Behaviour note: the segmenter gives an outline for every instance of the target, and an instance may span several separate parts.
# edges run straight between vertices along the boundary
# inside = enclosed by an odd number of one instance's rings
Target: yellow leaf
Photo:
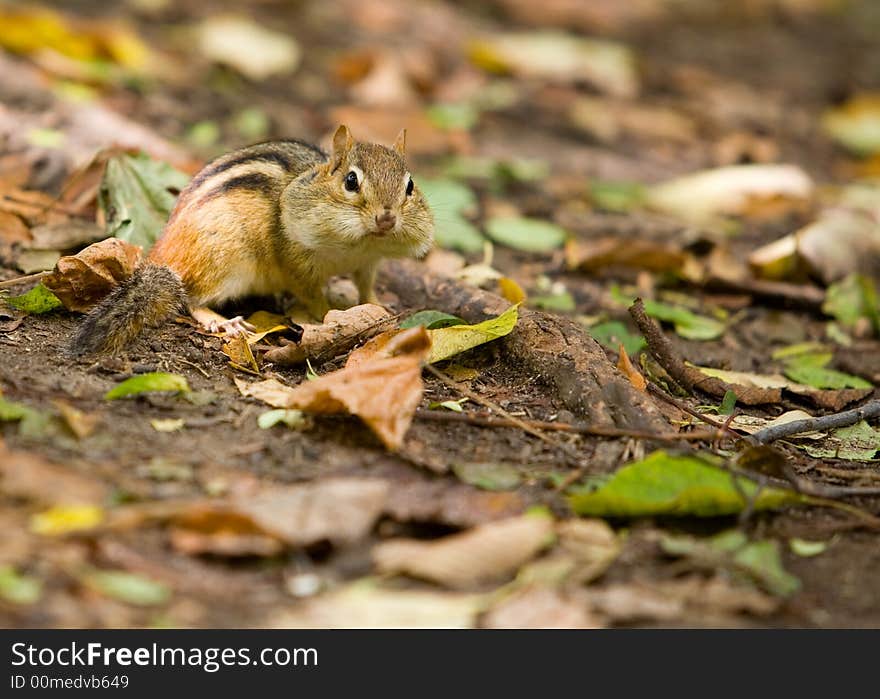
[[[516,281],[508,277],[503,277],[498,280],[499,287],[502,296],[511,303],[515,304],[519,304],[525,301],[527,297],[526,293]]]
[[[99,525],[105,516],[102,508],[92,505],[70,505],[68,506],[58,506],[32,516],[30,523],[31,532],[48,536],[58,536],[74,532],[92,529]]]
[[[449,358],[472,348],[507,335],[514,329],[518,319],[518,304],[515,304],[498,316],[474,325],[459,325],[436,329],[428,331],[432,341],[432,348],[428,359],[428,363],[435,363]]]

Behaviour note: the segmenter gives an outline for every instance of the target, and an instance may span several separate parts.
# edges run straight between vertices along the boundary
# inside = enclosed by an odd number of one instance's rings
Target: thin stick
[[[668,442],[683,441],[710,441],[717,436],[715,431],[705,430],[682,433],[656,433],[606,426],[577,425],[537,420],[521,420],[521,422],[537,430],[556,431],[605,437],[621,437]],[[484,427],[511,428],[520,428],[519,424],[506,418],[464,412],[462,413],[419,409],[416,413],[416,418],[441,422],[461,422]]]
[[[720,433],[727,433],[738,439],[743,436],[729,426],[729,420],[722,423],[706,415],[700,413],[683,402],[670,395],[654,383],[648,382],[647,387],[648,391],[671,405],[711,426],[715,427]]]
[[[12,287],[22,283],[33,281],[37,281],[41,279],[49,273],[48,271],[45,271],[19,277],[4,281],[0,281],[0,289]]]
[[[798,420],[765,428],[756,432],[745,439],[755,444],[767,444],[776,440],[805,432],[822,431],[853,425],[861,421],[880,417],[880,400],[873,400],[858,408],[844,411],[829,415],[813,418]]]
[[[481,396],[455,381],[444,373],[427,363],[424,368],[445,384],[476,402],[506,418],[511,424],[552,446],[563,451],[578,461],[584,457],[569,446],[549,437],[520,419],[514,416],[495,403]]]

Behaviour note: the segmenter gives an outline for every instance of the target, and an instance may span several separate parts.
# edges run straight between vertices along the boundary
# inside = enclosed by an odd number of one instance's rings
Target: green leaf
[[[271,126],[269,118],[265,112],[257,107],[250,107],[244,109],[234,116],[232,123],[234,127],[242,137],[252,140],[264,139],[268,134]]]
[[[432,340],[431,354],[428,359],[428,363],[435,363],[449,358],[467,350],[507,335],[514,329],[518,318],[518,304],[512,306],[498,316],[474,325],[457,325],[433,330],[429,330]]]
[[[827,549],[828,543],[821,541],[813,541],[797,538],[793,538],[789,540],[789,547],[794,554],[803,557],[812,557],[822,553]]]
[[[419,179],[418,187],[426,198],[438,221],[443,222],[448,214],[461,214],[476,207],[477,200],[472,190],[466,185],[451,179]]]
[[[835,458],[853,461],[869,461],[874,460],[880,450],[880,433],[863,420],[856,424],[849,427],[835,429],[826,439],[816,442],[797,444],[809,454],[817,458]]]
[[[439,214],[435,218],[435,240],[438,246],[447,249],[453,249],[468,253],[478,252],[482,250],[485,240],[479,230],[462,216],[456,213]]]
[[[479,488],[492,491],[509,490],[517,487],[522,481],[519,471],[512,465],[500,463],[459,463],[453,465],[452,470],[461,481]]]
[[[625,324],[619,321],[609,321],[589,327],[589,334],[598,342],[610,350],[617,351],[619,344],[623,344],[628,355],[634,356],[646,346],[646,342],[642,335],[631,332]]]
[[[750,498],[755,495],[758,486],[750,480],[734,476],[706,459],[695,456],[670,454],[664,451],[656,451],[644,459],[625,466],[616,472],[610,480],[593,492],[575,492],[568,498],[572,508],[577,514],[593,516],[628,517],[663,515],[686,516],[715,516],[740,513],[747,504],[743,496]],[[762,488],[753,502],[754,510],[771,509],[806,501],[802,496],[794,492],[773,488]]]
[[[850,274],[842,280],[831,284],[826,291],[826,297],[822,307],[823,312],[837,319],[841,325],[847,328],[851,328],[862,318],[867,318],[876,333],[880,334],[880,304],[876,287],[874,281],[868,277],[857,274]]]
[[[164,162],[152,159],[144,153],[133,155],[121,153],[109,158],[99,192],[98,203],[105,216],[107,234],[143,247],[145,253],[151,248],[161,232],[177,198],[173,190],[181,191],[189,181],[189,177]]]
[[[284,424],[290,428],[297,429],[302,427],[306,424],[306,420],[302,411],[291,409],[276,409],[265,412],[258,416],[257,421],[259,427],[265,430],[279,424]]]
[[[473,105],[465,103],[438,103],[427,108],[426,115],[431,122],[440,129],[449,130],[471,130],[479,120],[480,112]]]
[[[190,391],[186,378],[177,374],[161,372],[154,372],[131,377],[110,390],[104,397],[105,400],[112,400],[150,392],[172,392],[185,393]]]
[[[11,565],[2,565],[0,569],[0,598],[12,604],[31,604],[39,600],[42,587],[38,579],[18,573]]]
[[[705,341],[716,339],[722,335],[726,325],[714,319],[698,315],[687,309],[651,300],[645,300],[644,305],[647,315],[659,320],[672,323],[677,334],[686,339]]]
[[[433,329],[457,325],[465,324],[465,321],[459,317],[436,310],[423,310],[414,314],[400,323],[399,328],[406,329],[414,327],[423,326],[427,329]]]
[[[62,306],[62,302],[47,288],[41,282],[24,294],[19,296],[7,297],[6,302],[12,307],[31,314],[40,314],[49,312]]]
[[[92,570],[83,575],[83,582],[89,587],[106,596],[128,604],[139,606],[152,606],[162,604],[168,601],[171,595],[167,586],[143,576],[119,570]]]
[[[542,252],[551,251],[562,246],[566,239],[567,233],[563,228],[547,221],[522,217],[496,217],[488,219],[485,226],[487,234],[496,242],[516,249],[531,252]]]
[[[727,390],[724,395],[722,401],[718,410],[719,414],[726,415],[732,415],[735,409],[737,400],[736,393],[730,390]]]
[[[39,437],[45,432],[51,420],[50,415],[22,404],[7,401],[0,396],[0,421],[19,421],[19,434],[28,437]]]
[[[593,181],[590,185],[590,197],[594,205],[601,209],[617,212],[626,212],[644,205],[646,196],[645,188],[642,184],[634,182]]]
[[[782,565],[778,542],[771,540],[749,542],[745,534],[737,530],[729,530],[708,538],[698,538],[690,536],[678,536],[666,535],[661,540],[661,548],[670,555],[685,556],[692,559],[699,565],[714,568],[726,568],[736,573],[744,574],[770,593],[782,597],[790,596],[800,588],[800,581],[785,570]]]
[[[871,388],[872,384],[864,379],[824,367],[831,359],[831,353],[818,353],[816,354],[805,354],[794,356],[787,361],[783,372],[788,378],[798,383],[821,389],[866,388]]]
[[[533,307],[551,311],[562,312],[573,312],[576,308],[576,304],[574,298],[570,292],[567,291],[557,294],[533,296],[529,298],[528,304]]]

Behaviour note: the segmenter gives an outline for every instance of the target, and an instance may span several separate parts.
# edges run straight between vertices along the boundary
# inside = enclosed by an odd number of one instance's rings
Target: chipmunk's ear
[[[406,130],[404,127],[399,133],[396,138],[392,147],[396,152],[402,156],[405,156],[406,144]]]
[[[350,131],[346,125],[342,124],[336,130],[333,137],[333,148],[331,157],[332,167],[333,170],[337,169],[353,146],[354,141]]]

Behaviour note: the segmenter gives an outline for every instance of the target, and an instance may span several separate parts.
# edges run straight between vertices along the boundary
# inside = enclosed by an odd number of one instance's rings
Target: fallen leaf
[[[823,312],[833,317],[842,325],[847,328],[854,328],[863,319],[867,319],[875,333],[880,334],[880,304],[877,287],[873,279],[864,275],[854,274],[849,274],[841,280],[830,285],[827,290],[825,300],[822,307]]]
[[[363,354],[352,353],[346,367],[298,385],[289,395],[285,407],[300,409],[310,413],[329,414],[348,413],[360,417],[389,449],[397,449],[401,444],[423,392],[421,373],[422,363],[430,349],[429,331],[419,327],[403,331],[393,338],[401,353],[391,356],[376,355],[362,360]],[[443,332],[449,329],[442,329],[430,332]]]
[[[41,282],[29,291],[22,295],[11,297],[4,299],[9,306],[29,314],[41,314],[53,311],[61,307],[62,303],[57,296]]]
[[[716,339],[722,335],[725,329],[725,324],[712,318],[698,315],[685,308],[648,299],[643,302],[647,315],[658,320],[673,323],[676,334],[687,339],[703,341]]]
[[[429,363],[434,363],[448,359],[467,350],[507,335],[514,330],[518,317],[518,305],[513,305],[497,317],[472,325],[459,325],[430,330],[431,346],[430,354],[428,358]]]
[[[241,394],[245,397],[252,397],[274,407],[278,408],[286,406],[294,389],[286,385],[275,379],[269,379],[262,381],[251,383],[237,377],[232,377]]]
[[[350,544],[361,539],[369,533],[384,508],[389,486],[383,480],[356,478],[329,478],[312,483],[288,486],[275,485],[266,486],[254,493],[245,494],[225,500],[209,500],[193,503],[185,507],[173,517],[175,529],[227,537],[232,533],[273,538],[289,546],[302,547],[326,540],[338,545]]]
[[[400,329],[406,329],[419,326],[422,326],[429,330],[444,327],[463,324],[464,320],[456,316],[436,310],[423,310],[414,314],[400,323]]]
[[[836,141],[854,153],[865,156],[880,152],[880,93],[863,93],[855,95],[842,105],[830,109],[823,115],[822,124],[825,131]]]
[[[832,458],[853,461],[871,461],[875,459],[880,448],[880,433],[863,420],[854,425],[834,430],[823,440],[807,444],[797,444],[809,454],[816,458]]]
[[[163,433],[177,432],[182,430],[186,424],[183,418],[169,418],[167,419],[151,419],[150,423],[154,430]]]
[[[827,284],[839,280],[852,273],[879,276],[880,272],[880,228],[877,224],[877,210],[854,208],[835,207],[824,210],[816,221],[795,232],[795,236],[798,256],[804,261],[811,271]]]
[[[818,355],[805,353],[791,358],[786,361],[784,367],[784,374],[790,379],[798,383],[817,389],[830,389],[861,388],[868,389],[873,387],[871,383],[861,378],[828,368],[825,366],[832,358],[830,353]]]
[[[535,308],[561,313],[569,313],[576,310],[576,301],[570,292],[564,290],[556,293],[541,295],[534,295],[530,297],[529,305]]]
[[[28,243],[28,247],[44,250],[67,250],[77,248],[97,242],[105,238],[104,230],[94,222],[76,219],[52,224],[35,225],[31,230],[32,240]]]
[[[27,249],[21,251],[16,260],[16,267],[24,274],[32,274],[47,271],[52,269],[61,257],[61,253],[57,250],[45,250]]]
[[[138,395],[149,392],[166,392],[185,393],[190,391],[186,378],[177,374],[161,372],[154,372],[135,376],[125,380],[109,391],[104,396],[104,400],[113,400]]]
[[[76,471],[70,467],[52,463],[35,453],[9,450],[0,441],[0,492],[9,497],[51,506],[72,505],[97,505],[103,502],[109,493],[107,487],[99,481]]]
[[[499,289],[503,297],[512,304],[521,304],[526,301],[527,295],[520,285],[514,279],[507,277],[503,277],[498,280]]]
[[[67,534],[91,530],[100,525],[104,518],[105,514],[103,509],[94,505],[59,505],[45,511],[32,515],[30,522],[30,529],[33,533],[48,536],[61,536]]]
[[[163,604],[170,599],[171,593],[167,586],[163,584],[140,575],[120,570],[109,570],[91,569],[81,574],[80,581],[89,588],[101,594],[124,603],[139,606],[153,606]]]
[[[487,220],[485,224],[486,231],[490,238],[500,244],[520,250],[531,252],[547,252],[561,247],[565,242],[567,235],[566,231],[557,225],[543,220],[521,217],[494,217]]]
[[[287,612],[274,610],[267,621],[267,626],[273,628],[373,628],[473,628],[479,615],[485,605],[484,596],[470,594],[397,589],[383,590],[370,581],[351,584],[341,589],[303,601]]]
[[[292,429],[301,429],[309,423],[302,412],[298,410],[280,409],[276,409],[265,412],[258,416],[257,420],[258,426],[262,429],[269,429],[274,426],[279,424],[283,424]]]
[[[477,200],[472,190],[466,185],[451,179],[419,179],[419,188],[427,200],[435,216],[435,238],[437,245],[443,248],[459,250],[468,253],[482,250],[484,238],[477,228],[464,217],[475,211]]]
[[[599,271],[615,266],[659,272],[680,273],[683,269],[688,257],[680,248],[670,243],[643,239],[623,238],[615,236],[597,238],[586,240],[569,240],[565,247],[566,262],[569,269],[587,272]]]
[[[484,491],[462,484],[452,485],[436,480],[426,481],[407,483],[397,483],[389,492],[385,513],[397,521],[440,524],[460,528],[465,528],[522,514],[526,507],[522,497],[515,492],[503,491]]]
[[[308,358],[313,358],[327,354],[327,358],[343,354],[356,344],[388,328],[391,323],[391,315],[386,309],[374,304],[363,304],[344,310],[332,310],[327,313],[321,325],[303,324],[303,333],[299,342],[272,349],[265,354],[265,360],[284,365],[303,363]]]
[[[98,203],[106,222],[106,234],[139,246],[146,252],[151,248],[163,229],[176,200],[176,194],[188,184],[189,176],[163,161],[154,159],[142,152],[132,154],[122,151],[114,151],[108,157],[98,197]]]
[[[779,425],[804,419],[811,419],[814,417],[807,412],[800,410],[792,410],[784,413],[773,419],[764,418],[760,417],[741,414],[735,416],[730,424],[733,428],[744,431],[749,434],[753,434],[761,430]],[[797,439],[821,439],[823,435],[817,432],[798,433]]]
[[[572,125],[605,143],[613,143],[626,136],[654,144],[658,141],[686,144],[690,144],[697,139],[697,126],[694,120],[677,110],[668,107],[644,104],[626,100],[619,100],[602,97],[592,97],[578,96],[568,109],[568,118]]]
[[[39,600],[42,592],[42,585],[39,579],[18,573],[12,565],[0,565],[0,599],[11,604],[21,605],[32,604]]]
[[[644,339],[639,333],[634,333],[623,323],[619,321],[609,321],[591,326],[588,331],[593,338],[608,349],[615,350],[622,344],[629,355],[636,355],[647,346]]]
[[[114,238],[109,238],[87,247],[76,255],[62,257],[57,263],[53,272],[43,278],[42,283],[63,303],[65,308],[72,311],[86,312],[106,296],[121,282],[130,277],[140,258],[140,248],[124,241]]]
[[[788,204],[788,208],[804,206],[813,195],[813,182],[803,170],[793,165],[756,164],[730,166],[699,172],[650,187],[647,192],[647,202],[651,207],[686,220],[704,221],[720,215],[748,216],[770,201],[780,201]]]
[[[485,490],[510,490],[516,487],[522,482],[522,478],[517,468],[509,464],[488,462],[466,462],[453,464],[452,469],[456,476],[463,482]]]
[[[592,180],[589,187],[590,200],[595,207],[601,210],[616,212],[625,212],[644,207],[647,197],[646,187],[642,183],[625,181],[614,181]]]
[[[619,347],[619,357],[617,367],[627,378],[635,389],[644,392],[647,390],[647,383],[643,375],[633,366],[622,343]]]
[[[258,82],[276,75],[288,75],[294,72],[300,64],[301,50],[293,36],[269,30],[245,16],[221,15],[208,17],[201,22],[197,29],[198,48],[205,57],[218,63],[232,67],[248,78]]]
[[[634,55],[626,45],[612,41],[584,38],[558,32],[543,31],[500,34],[481,38],[472,42],[469,48],[470,59],[478,66],[491,72],[510,73],[524,78],[550,81],[560,83],[587,83],[603,92],[620,97],[634,97],[640,89]]]
[[[775,509],[786,505],[804,503],[804,497],[794,492],[768,487],[758,488],[754,482],[742,477],[737,477],[715,465],[709,460],[696,456],[670,454],[663,451],[656,451],[644,459],[622,467],[605,483],[592,492],[578,492],[569,496],[569,504],[578,515],[631,517],[665,515],[684,516],[717,516],[740,513],[747,505],[745,498],[751,498],[754,510]]]
[[[75,436],[79,439],[85,439],[93,433],[100,419],[97,415],[84,413],[65,402],[59,400],[54,403],[58,409],[66,425]]]
[[[465,532],[448,536],[435,541],[393,540],[381,544],[373,549],[373,557],[378,570],[385,573],[403,573],[451,587],[462,588],[501,578],[514,572],[554,540],[553,518],[546,512],[535,512],[518,517],[485,524]]]
[[[541,586],[535,586],[517,591],[512,595],[506,597],[488,611],[481,619],[481,627],[493,629],[545,629],[549,628],[574,629],[596,629],[604,626],[599,617],[593,613],[588,600],[582,595],[576,595]]]
[[[753,581],[772,594],[782,597],[790,596],[800,588],[800,581],[783,569],[778,542],[771,540],[749,541],[745,534],[737,530],[730,530],[705,539],[686,536],[665,535],[661,540],[661,547],[667,554],[690,557],[702,566],[727,568],[735,572],[747,575]]]
[[[254,355],[247,337],[242,334],[236,334],[227,337],[220,350],[229,357],[231,366],[238,368],[243,368],[255,374],[259,374],[259,366]]]
[[[795,554],[802,557],[814,557],[824,552],[828,548],[828,543],[821,541],[813,541],[797,538],[793,538],[788,541],[790,550]]]

